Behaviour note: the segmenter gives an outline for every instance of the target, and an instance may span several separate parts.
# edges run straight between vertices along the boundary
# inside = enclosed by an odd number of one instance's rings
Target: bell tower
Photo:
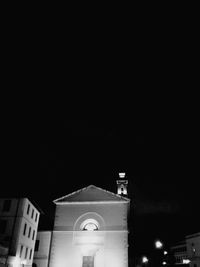
[[[126,196],[128,195],[127,188],[128,184],[128,180],[124,178],[126,177],[125,176],[126,174],[124,173],[119,173],[119,179],[117,181],[117,194],[122,196]]]

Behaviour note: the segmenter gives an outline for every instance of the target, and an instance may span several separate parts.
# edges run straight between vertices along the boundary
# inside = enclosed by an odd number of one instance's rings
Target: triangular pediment
[[[84,188],[67,195],[62,197],[55,200],[54,201],[55,204],[67,203],[80,202],[124,202],[124,201],[127,202],[131,201],[128,198],[124,197],[118,195],[98,187],[94,186],[95,185],[91,185],[89,186]]]

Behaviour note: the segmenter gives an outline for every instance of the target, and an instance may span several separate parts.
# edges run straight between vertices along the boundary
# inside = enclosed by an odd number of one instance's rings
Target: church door
[[[92,256],[84,256],[83,259],[83,263],[82,267],[94,267],[94,257]]]

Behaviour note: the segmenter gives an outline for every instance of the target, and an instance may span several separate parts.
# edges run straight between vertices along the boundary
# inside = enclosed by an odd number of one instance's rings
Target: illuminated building
[[[25,267],[32,266],[33,256],[36,237],[38,225],[39,220],[40,212],[36,206],[26,198],[22,198],[20,199],[0,199],[0,266],[18,267],[22,266]]]
[[[188,254],[188,258],[190,261],[190,266],[193,267],[200,267],[200,232],[190,235],[187,235],[186,237],[186,241]]]
[[[120,187],[124,188],[120,194],[115,194],[92,185],[65,196],[55,200],[54,201],[56,208],[53,233],[38,232],[38,238],[39,246],[34,258],[34,267],[110,267],[128,267],[128,225],[127,220],[130,202],[127,197],[127,180],[121,177]],[[46,238],[45,243],[43,238]]]
[[[39,231],[37,235],[36,243],[35,245],[34,260],[33,267],[36,266],[38,266],[47,267],[49,262],[50,252],[50,247],[52,235],[52,231]]]
[[[178,243],[172,247],[171,246],[171,251],[172,251],[175,258],[175,265],[180,266],[180,265],[194,267],[200,267],[200,233],[194,233],[196,234],[188,235],[186,236],[184,241]]]
[[[179,265],[183,264],[184,261],[188,259],[187,247],[186,244],[185,240],[182,241],[177,243],[173,246],[172,245],[171,250],[174,256],[175,261],[175,265]]]

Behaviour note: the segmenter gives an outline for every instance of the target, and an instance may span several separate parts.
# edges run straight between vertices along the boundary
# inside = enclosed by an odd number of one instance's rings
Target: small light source
[[[119,173],[119,177],[122,179],[125,178],[125,173]]]
[[[147,263],[149,261],[147,257],[145,256],[143,256],[142,259],[142,263]]]
[[[166,251],[164,251],[164,255],[167,255],[169,253]]]
[[[166,262],[164,260],[162,264],[165,265],[166,265]]]
[[[189,264],[190,262],[190,260],[188,259],[183,259],[183,264]]]
[[[162,242],[158,240],[155,242],[155,246],[157,249],[161,249],[163,246]]]

